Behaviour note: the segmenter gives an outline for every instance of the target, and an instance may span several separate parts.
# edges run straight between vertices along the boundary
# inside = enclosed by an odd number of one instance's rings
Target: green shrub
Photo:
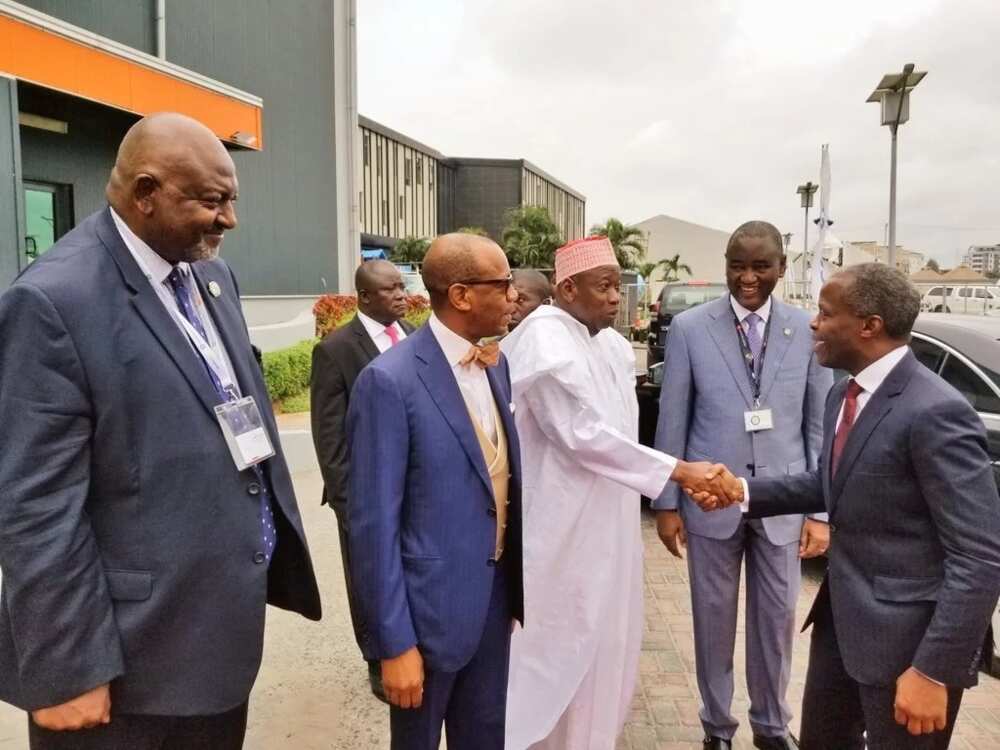
[[[310,385],[312,350],[316,343],[316,339],[308,339],[287,348],[263,353],[263,368],[265,381],[272,401],[278,401],[299,394]]]

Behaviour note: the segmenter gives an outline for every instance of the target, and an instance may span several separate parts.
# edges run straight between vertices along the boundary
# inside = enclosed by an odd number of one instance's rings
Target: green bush
[[[312,350],[316,343],[316,339],[308,339],[287,348],[263,353],[263,368],[265,381],[272,401],[278,401],[299,394],[310,385]]]

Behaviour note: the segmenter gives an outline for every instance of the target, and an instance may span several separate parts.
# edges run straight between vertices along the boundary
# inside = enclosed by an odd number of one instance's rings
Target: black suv
[[[663,361],[665,341],[673,316],[695,306],[719,298],[728,292],[725,284],[700,281],[670,282],[662,290],[657,301],[653,307],[656,314],[650,325],[648,340],[648,353],[647,368]]]

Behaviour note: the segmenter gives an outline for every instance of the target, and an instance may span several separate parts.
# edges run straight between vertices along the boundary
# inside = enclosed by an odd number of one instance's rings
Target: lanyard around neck
[[[746,332],[734,309],[733,314],[742,356],[752,393],[754,410],[759,408],[762,385],[762,375],[763,365],[768,343],[771,323],[773,315],[769,316],[765,327],[759,356],[755,358],[750,347]]]

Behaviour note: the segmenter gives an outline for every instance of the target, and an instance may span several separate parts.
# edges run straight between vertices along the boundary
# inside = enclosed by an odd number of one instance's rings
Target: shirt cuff
[[[738,477],[743,487],[743,495],[744,499],[740,504],[740,511],[745,514],[749,512],[750,496],[748,483],[746,479],[742,477]]]

